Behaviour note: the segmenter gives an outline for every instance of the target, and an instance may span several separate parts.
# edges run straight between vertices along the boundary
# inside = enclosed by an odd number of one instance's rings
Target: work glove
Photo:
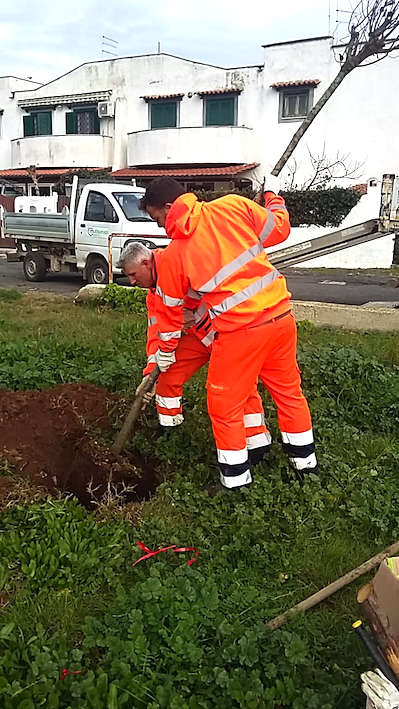
[[[176,360],[175,351],[169,352],[164,352],[161,350],[159,348],[155,355],[155,361],[159,368],[161,372],[166,372],[169,368]]]
[[[279,176],[275,176],[271,174],[265,175],[265,180],[263,189],[264,193],[269,191],[274,193],[278,195],[281,188],[281,179]]]
[[[396,688],[385,676],[378,668],[376,671],[371,671],[361,674],[361,678],[362,682],[361,687],[363,691],[372,702],[375,709],[399,709],[399,692]]]
[[[143,403],[146,404],[150,403],[150,402],[155,395],[156,388],[156,384],[155,382],[152,388],[152,389],[145,393],[144,394],[142,398]],[[145,387],[145,385],[150,375],[145,375],[142,380],[142,381],[136,390],[136,396],[139,396]]]

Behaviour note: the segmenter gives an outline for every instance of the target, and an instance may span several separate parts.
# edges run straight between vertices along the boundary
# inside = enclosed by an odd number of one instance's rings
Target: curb
[[[317,326],[337,328],[352,331],[356,331],[367,332],[371,331],[380,332],[390,332],[399,331],[399,310],[393,308],[354,306],[348,306],[344,305],[302,301],[292,301],[293,310],[297,321],[308,320]]]

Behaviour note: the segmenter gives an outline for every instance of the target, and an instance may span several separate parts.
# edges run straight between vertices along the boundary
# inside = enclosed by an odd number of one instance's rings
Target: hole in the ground
[[[59,491],[72,493],[86,506],[90,508],[107,492],[110,480],[113,486],[123,485],[129,499],[145,499],[153,492],[160,481],[156,463],[146,460],[137,452],[129,452],[126,457],[116,457],[87,431],[94,427],[101,430],[109,429],[108,406],[115,403],[116,398],[104,390],[87,384],[73,385],[63,385],[41,392],[11,392],[0,389],[0,455],[7,459],[23,476],[46,488],[52,493]]]

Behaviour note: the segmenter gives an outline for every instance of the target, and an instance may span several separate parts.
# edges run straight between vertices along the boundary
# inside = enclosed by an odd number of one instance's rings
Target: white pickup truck
[[[152,249],[166,246],[169,242],[165,232],[144,212],[139,209],[139,202],[145,191],[143,188],[129,186],[124,184],[102,182],[84,185],[81,190],[77,176],[73,180],[69,213],[8,213],[4,214],[3,237],[16,239],[17,251],[8,255],[8,261],[22,261],[25,278],[29,281],[36,282],[44,280],[47,272],[53,273],[63,271],[83,272],[83,278],[90,283],[103,284],[109,282],[108,238],[110,234],[116,234],[112,239],[112,270],[114,275],[122,272],[114,266],[117,261],[124,246],[131,241],[139,241]]]

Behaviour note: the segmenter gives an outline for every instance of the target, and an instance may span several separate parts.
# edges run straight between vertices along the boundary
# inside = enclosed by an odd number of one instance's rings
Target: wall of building
[[[32,81],[10,76],[0,77],[0,110],[3,112],[0,118],[1,123],[0,144],[0,168],[7,168],[11,166],[11,141],[15,136],[15,132],[20,122],[21,112],[14,97],[14,92],[28,88],[36,88],[42,85]]]

